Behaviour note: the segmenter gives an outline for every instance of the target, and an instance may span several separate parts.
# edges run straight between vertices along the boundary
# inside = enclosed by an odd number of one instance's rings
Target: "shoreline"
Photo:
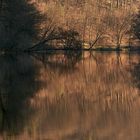
[[[134,49],[130,48],[125,49],[127,48],[119,48],[121,49],[115,48],[90,48],[92,49],[86,48],[77,49],[75,48],[48,48],[46,49],[42,49],[38,50],[40,49],[32,50],[0,50],[0,54],[15,53],[15,54],[18,53],[44,53],[53,52],[66,51],[70,51],[74,52],[78,51],[77,52],[81,51],[96,52],[117,52],[115,53],[124,52],[129,52],[127,53],[134,52],[140,52],[140,48],[132,48]]]

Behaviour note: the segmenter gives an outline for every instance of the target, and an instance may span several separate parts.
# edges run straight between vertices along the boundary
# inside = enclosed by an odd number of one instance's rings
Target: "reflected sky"
[[[140,56],[136,53],[131,54],[125,53],[115,54],[117,53],[100,53],[94,52],[90,53],[88,52],[76,54],[74,53],[66,53],[60,52],[62,53],[19,55],[0,55],[0,62],[1,66],[0,71],[0,131],[1,139],[8,140],[77,140],[140,140],[140,123],[139,125],[140,118],[140,103],[139,99],[140,81],[139,75],[140,69]]]

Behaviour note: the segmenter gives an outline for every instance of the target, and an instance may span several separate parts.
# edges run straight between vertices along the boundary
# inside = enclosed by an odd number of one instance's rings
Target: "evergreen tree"
[[[135,17],[133,21],[133,23],[132,28],[135,35],[139,40],[140,38],[140,10],[137,15]]]
[[[2,7],[0,15],[0,41],[2,45],[1,47],[5,49],[13,49],[17,48],[24,49],[33,43],[32,41],[37,38],[39,32],[38,28],[42,17],[35,7],[31,2],[24,0],[5,0],[2,5]]]

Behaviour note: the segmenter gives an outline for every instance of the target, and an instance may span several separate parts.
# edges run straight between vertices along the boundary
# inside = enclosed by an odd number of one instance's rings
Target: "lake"
[[[136,53],[94,52],[61,52],[55,53],[49,52],[51,53],[21,54],[16,54],[0,55],[0,135],[0,139],[5,140],[126,140],[140,140],[140,54]]]

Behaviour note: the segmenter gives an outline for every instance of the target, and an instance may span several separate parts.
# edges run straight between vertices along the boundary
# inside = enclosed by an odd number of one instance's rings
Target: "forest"
[[[35,51],[53,49],[63,49],[67,50],[71,49],[82,50],[80,49],[91,50],[104,50],[105,47],[108,50],[121,50],[125,49],[134,50],[139,50],[140,40],[140,4],[139,0],[13,0],[1,0],[0,3],[0,51]]]
[[[126,140],[140,140],[140,63],[140,0],[0,0],[0,140]]]

